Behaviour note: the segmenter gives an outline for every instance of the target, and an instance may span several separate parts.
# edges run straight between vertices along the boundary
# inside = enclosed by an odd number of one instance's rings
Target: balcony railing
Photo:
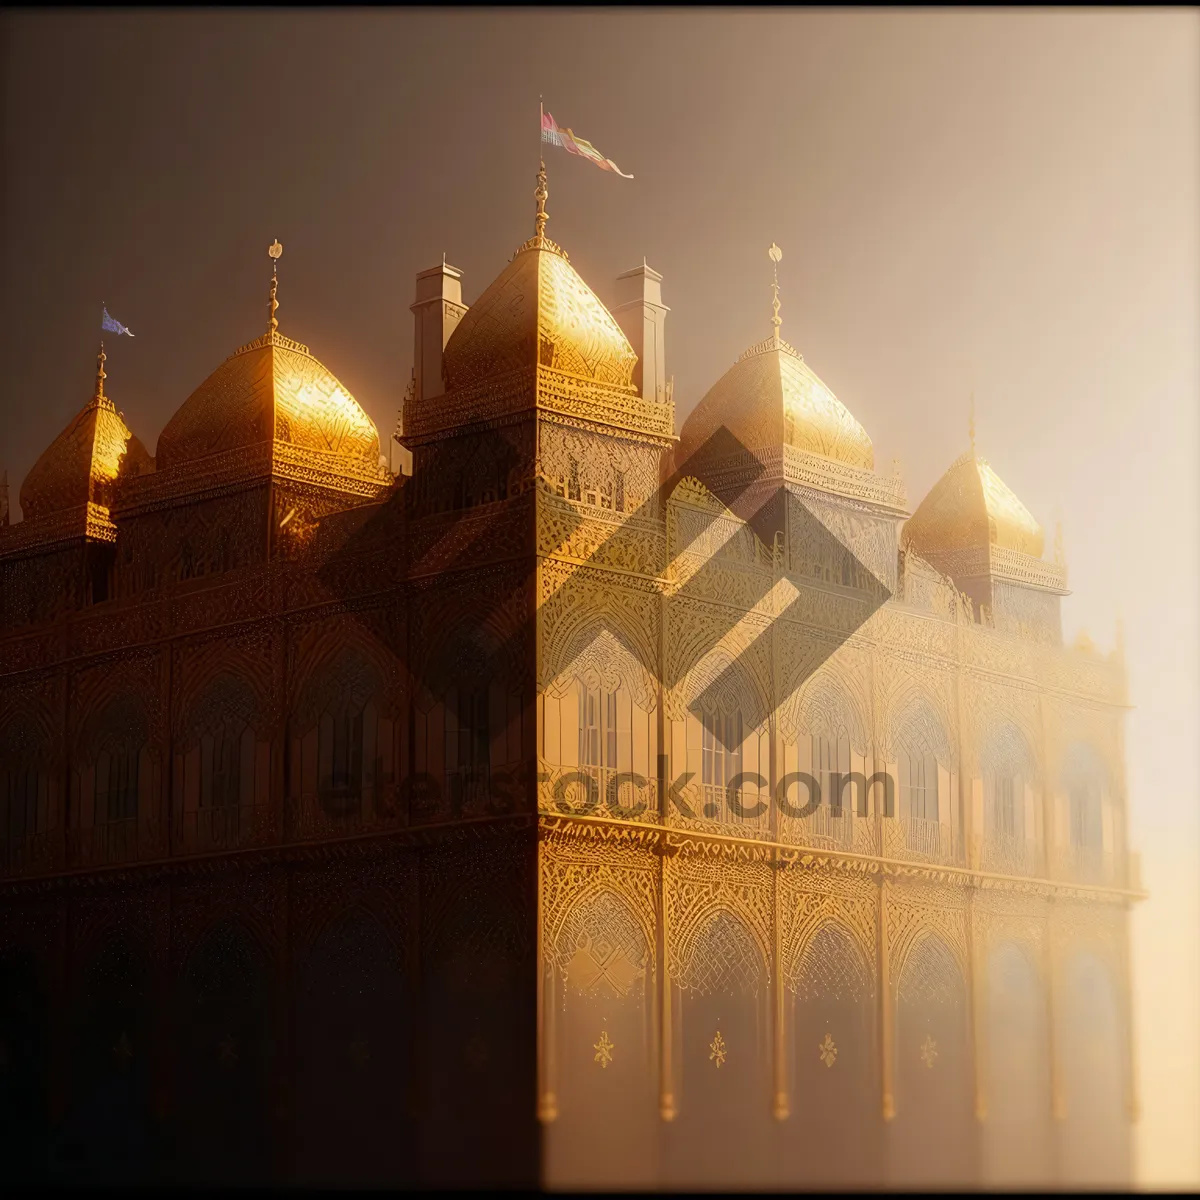
[[[545,777],[539,785],[539,809],[544,812],[556,813],[562,811],[560,805],[587,815],[654,823],[659,822],[659,790],[657,779],[642,777],[630,779],[631,772],[592,766],[580,767],[542,764],[541,769]],[[692,807],[701,807],[704,801],[692,798]]]
[[[90,828],[68,830],[67,849],[68,861],[73,865],[82,867],[119,864],[166,854],[166,847],[163,841],[163,828],[160,822],[131,817],[107,822]]]
[[[1043,857],[1040,844],[1033,840],[999,832],[993,832],[976,841],[975,861],[981,869],[999,874],[1030,876],[1040,875],[1043,870]]]
[[[884,856],[897,859],[953,865],[962,864],[964,857],[961,837],[951,824],[920,818],[887,818],[883,819]]]
[[[269,809],[265,806],[224,805],[217,807],[205,808],[181,814],[177,843],[180,850],[186,853],[202,853],[264,844],[270,837]]]
[[[1055,864],[1054,877],[1069,882],[1097,886],[1114,886],[1124,884],[1125,880],[1118,871],[1118,859],[1110,852],[1105,852],[1102,847],[1069,845],[1058,847],[1053,858]]]
[[[863,854],[877,854],[875,820],[873,816],[857,817],[849,807],[844,807],[839,815],[834,815],[831,807],[823,806],[807,817],[791,818],[784,823],[785,839],[814,849],[833,850]]]

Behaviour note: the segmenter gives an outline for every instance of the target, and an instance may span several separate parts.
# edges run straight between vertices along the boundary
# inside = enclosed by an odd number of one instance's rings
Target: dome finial
[[[541,239],[544,235],[544,231],[548,216],[545,206],[548,195],[545,164],[542,160],[537,177],[538,186],[534,193],[537,204],[535,220],[535,237]]]
[[[106,355],[104,351],[104,344],[101,340],[99,351],[97,357],[97,368],[95,389],[93,400],[98,402],[106,400],[104,389],[104,381],[106,378],[106,373],[104,369],[104,363],[106,360]]]
[[[780,345],[780,329],[781,325],[778,274],[778,265],[782,257],[782,251],[773,241],[768,251],[769,257],[773,263],[773,315],[772,319],[773,331],[773,340],[775,345]]]
[[[284,249],[278,239],[274,239],[267,251],[273,263],[268,312],[268,335],[274,334],[278,327],[278,322],[275,316],[278,306],[276,297],[277,293],[277,263]]]
[[[969,428],[970,452],[973,458],[976,454],[976,435],[975,412],[975,401],[973,390],[970,395]]]

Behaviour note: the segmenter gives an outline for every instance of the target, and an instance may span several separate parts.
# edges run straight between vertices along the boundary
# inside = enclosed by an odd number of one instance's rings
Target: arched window
[[[1070,837],[1072,846],[1080,849],[1097,850],[1102,847],[1101,806],[1100,786],[1093,780],[1075,781],[1071,786],[1069,794],[1070,812]]]
[[[820,786],[821,796],[820,812],[830,812],[839,805],[839,776],[850,773],[850,742],[844,737],[829,736],[825,734],[810,734],[811,773]]]
[[[325,710],[321,716],[318,728],[318,792],[325,805],[342,801],[358,802],[363,784],[364,754],[364,706],[346,701]]]
[[[146,716],[141,696],[132,689],[112,699],[86,723],[80,735],[72,780],[72,823],[71,840],[83,863],[125,861],[138,855],[139,820],[151,817],[161,773],[150,752]]]
[[[713,787],[726,787],[742,770],[743,719],[741,709],[737,708],[730,712],[706,712],[702,714],[702,782]]]
[[[446,761],[449,770],[462,772],[486,772],[490,766],[489,690],[487,686],[463,686],[451,689],[448,699],[448,717],[446,729]]]
[[[993,869],[1022,873],[1036,868],[1038,859],[1036,844],[1036,813],[1033,803],[1032,785],[1035,775],[1034,761],[1024,737],[1014,725],[1007,723],[993,730],[986,740],[981,757],[984,798],[984,861]]]
[[[139,748],[124,739],[114,739],[99,753],[95,766],[95,784],[96,824],[105,825],[134,819],[138,816]]]
[[[1103,761],[1091,745],[1077,741],[1069,748],[1064,761],[1062,784],[1067,796],[1068,854],[1073,870],[1090,879],[1098,878],[1112,863],[1106,859],[1105,815],[1109,776]]]
[[[579,761],[581,766],[600,768],[617,769],[619,733],[617,691],[593,687],[580,685],[580,736]]]
[[[184,839],[193,849],[244,844],[254,831],[254,813],[265,810],[270,765],[269,742],[257,732],[258,706],[255,694],[245,680],[227,672],[209,683],[191,707],[181,733],[177,739],[174,779],[175,802],[180,815]]]
[[[902,802],[907,801],[907,810],[912,818],[935,823],[939,822],[939,785],[937,761],[931,753],[916,750],[902,754],[902,773],[901,786]]]
[[[291,756],[287,787],[297,830],[304,836],[374,821],[390,809],[395,781],[394,721],[386,713],[385,690],[378,671],[359,651],[347,647],[334,659],[319,666],[303,685],[290,721]]]
[[[246,720],[231,714],[205,731],[200,738],[200,807],[205,808],[227,808],[254,802],[255,734]]]

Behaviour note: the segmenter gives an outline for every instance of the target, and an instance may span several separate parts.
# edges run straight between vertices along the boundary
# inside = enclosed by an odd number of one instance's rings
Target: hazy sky
[[[899,456],[913,507],[967,443],[968,394],[975,392],[979,449],[1048,529],[1061,512],[1073,595],[1064,605],[1069,636],[1083,625],[1107,649],[1118,610],[1125,616],[1133,704],[1127,740],[1131,822],[1153,898],[1134,914],[1143,1116],[1138,1137],[1146,1180],[1200,1180],[1200,831],[1194,783],[1180,771],[1197,760],[1199,641],[1200,18],[1195,11],[668,11],[10,12],[3,15],[2,360],[0,459],[16,492],[31,463],[91,394],[101,301],[138,336],[109,343],[108,390],[151,452],[168,416],[224,357],[265,329],[269,241],[280,238],[280,331],[309,344],[388,434],[410,372],[414,273],[447,258],[464,271],[464,299],[470,304],[531,232],[539,92],[551,112],[636,177],[629,182],[548,147],[550,234],[605,301],[617,273],[645,259],[664,275],[668,359],[681,419],[746,346],[770,333],[770,242],[781,245],[782,331],[871,434],[882,469]]]

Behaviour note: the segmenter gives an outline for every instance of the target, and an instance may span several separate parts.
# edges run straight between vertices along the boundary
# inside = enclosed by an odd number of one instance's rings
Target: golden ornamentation
[[[599,1063],[604,1070],[613,1059],[613,1053],[614,1045],[609,1039],[607,1031],[603,1029],[599,1041],[592,1046],[595,1050],[594,1061]]]
[[[768,251],[768,255],[773,264],[773,315],[772,319],[773,331],[773,340],[776,345],[780,345],[780,336],[779,332],[781,325],[778,276],[778,265],[782,257],[782,250],[773,242]]]
[[[448,341],[443,355],[447,391],[459,391],[520,368],[545,367],[583,380],[617,388],[636,398],[631,380],[636,356],[620,327],[559,250],[543,240],[523,248],[464,315]]]
[[[918,507],[904,529],[904,543],[926,557],[956,551],[994,547],[1040,560],[1044,546],[1044,536],[1041,527],[1017,497],[998,476],[987,461],[978,457],[972,451],[963,455],[951,466]]]
[[[775,335],[748,350],[706,394],[682,426],[679,454],[685,458],[706,442],[723,425],[749,450],[757,452],[789,447],[867,471],[873,469],[874,455],[871,440],[859,423],[808,366],[796,350]],[[890,486],[888,478],[880,475],[881,486]]]
[[[284,249],[276,238],[268,249],[268,253],[272,261],[273,269],[268,308],[268,321],[267,330],[268,336],[275,333],[278,328],[278,322],[275,315],[278,305],[276,297],[277,293],[277,263]]]
[[[106,356],[102,347],[97,357],[96,385],[91,399],[67,427],[40,456],[23,483],[19,494],[25,520],[10,528],[15,536],[26,522],[45,521],[55,515],[70,512],[71,527],[77,536],[83,536],[87,522],[88,506],[96,506],[103,520],[107,521],[118,477],[151,469],[152,460],[140,441],[131,433],[104,390]]]
[[[156,477],[163,473],[194,477],[197,470],[212,471],[215,456],[260,446],[266,456],[261,468],[269,472],[279,463],[286,471],[297,456],[309,468],[326,472],[334,480],[371,483],[377,491],[383,486],[378,433],[372,421],[338,380],[301,344],[272,332],[232,354],[192,395],[171,418],[158,439],[157,470],[146,486],[161,489],[168,481]]]
[[[723,1065],[727,1057],[727,1049],[725,1041],[719,1029],[710,1045],[710,1061],[713,1061],[718,1069]]]
[[[1053,812],[1069,744],[1093,745],[1110,775],[1112,816],[1119,816],[1124,669],[1119,658],[1067,649],[1039,633],[1037,603],[1055,605],[1063,574],[1033,555],[1032,527],[975,465],[972,504],[997,516],[997,534],[929,560],[897,536],[907,503],[900,479],[875,473],[869,437],[778,334],[747,351],[686,424],[678,462],[702,434],[730,421],[770,476],[893,595],[865,619],[862,580],[833,577],[813,540],[795,529],[766,542],[694,478],[658,496],[674,433],[673,410],[635,394],[630,343],[544,231],[545,222],[464,318],[446,348],[448,394],[405,415],[405,439],[424,453],[436,447],[453,469],[440,478],[417,453],[411,486],[428,491],[427,509],[393,513],[394,530],[347,562],[337,590],[307,565],[321,539],[292,537],[385,494],[374,427],[306,348],[272,329],[224,362],[167,425],[155,465],[129,435],[108,478],[119,482],[119,507],[90,499],[96,440],[56,460],[68,503],[0,531],[0,567],[23,548],[85,528],[162,573],[154,585],[42,621],[37,601],[65,590],[49,566],[4,576],[0,596],[0,771],[14,761],[33,770],[57,824],[14,844],[5,871],[38,880],[62,870],[152,858],[154,871],[200,870],[168,857],[252,846],[267,860],[290,838],[314,856],[336,828],[340,854],[379,831],[421,844],[438,836],[381,770],[341,825],[312,815],[317,797],[292,784],[328,709],[373,710],[371,758],[394,765],[412,749],[407,729],[436,744],[457,674],[431,665],[450,635],[537,557],[535,583],[486,619],[499,641],[536,618],[536,651],[515,653],[500,673],[537,701],[530,728],[520,713],[522,765],[545,775],[521,795],[537,795],[539,812],[511,818],[539,835],[539,941],[548,1060],[543,1114],[555,1112],[552,1057],[562,1051],[562,1011],[601,995],[656,1029],[661,1114],[685,1105],[665,996],[741,994],[764,1006],[791,989],[798,1005],[825,998],[890,1008],[898,1001],[974,1002],[986,973],[969,969],[972,953],[1008,936],[1042,956],[1047,991],[1071,948],[1088,945],[1119,981],[1133,866],[1123,844],[1096,879],[1052,845],[1035,864],[1013,859],[1002,872],[968,842],[958,801],[974,796],[996,727],[1013,727],[1028,745],[1039,821]],[[946,790],[939,820],[766,816],[737,820],[702,776],[698,708],[727,717],[740,710],[765,776],[782,777],[822,738],[855,756],[853,770],[895,769],[898,758],[928,753]],[[578,688],[617,693],[637,724],[618,749],[645,778],[646,812],[568,816],[555,808],[555,786],[579,768]],[[147,794],[126,849],[101,828],[65,828],[64,778],[87,772],[110,736],[146,745]],[[199,742],[227,721],[245,729],[254,803],[240,809],[241,826],[206,825],[164,781],[183,779]],[[207,549],[181,588],[166,574],[180,530],[218,546],[222,529],[280,536],[281,560],[225,566]],[[1008,624],[997,599],[968,600],[946,569],[983,571],[1039,597]],[[462,1071],[487,1063],[487,1043],[464,1029]],[[115,429],[100,379],[87,421]],[[504,822],[476,819],[453,834],[482,841]],[[279,495],[257,509],[246,481],[270,479]],[[592,1060],[607,1069],[616,1048],[603,1028]],[[474,670],[488,655],[467,643],[452,660]],[[406,642],[415,652],[407,674],[387,649]],[[719,1030],[708,1048],[717,1069],[729,1053]],[[839,1051],[829,1032],[817,1048],[828,1069]],[[446,573],[473,544],[472,570]],[[604,791],[619,769],[590,767]],[[881,1070],[885,1116],[892,1112],[890,1076]],[[352,1061],[368,1059],[364,1038],[347,1047]],[[920,1052],[931,1069],[938,1049],[929,1036]],[[279,763],[300,763],[279,786]],[[778,1041],[791,1048],[789,1017]]]
[[[922,1044],[920,1050],[921,1057],[927,1068],[932,1069],[938,1055],[937,1044],[931,1035],[927,1034],[925,1039]]]
[[[838,1052],[837,1047],[830,1033],[827,1032],[822,1042],[818,1046],[820,1060],[829,1068],[833,1067]]]

